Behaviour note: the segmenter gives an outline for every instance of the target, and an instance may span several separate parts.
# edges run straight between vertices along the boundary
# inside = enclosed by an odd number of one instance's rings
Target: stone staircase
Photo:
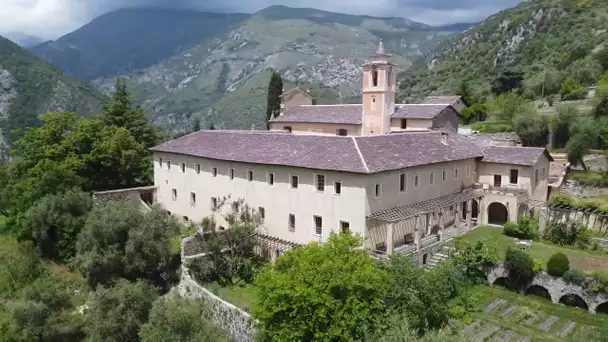
[[[448,258],[456,250],[452,247],[447,246],[443,246],[441,250],[433,255],[429,261],[428,261],[424,267],[425,271],[429,271],[433,269],[442,261]]]

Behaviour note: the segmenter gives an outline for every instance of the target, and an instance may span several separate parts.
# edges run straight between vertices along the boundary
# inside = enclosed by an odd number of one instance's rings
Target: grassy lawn
[[[561,252],[567,255],[570,261],[570,266],[574,268],[579,268],[588,271],[605,271],[608,267],[608,255],[602,252],[588,251],[554,245],[537,241],[533,241],[530,253],[533,258],[541,260],[545,264],[554,253]],[[504,235],[501,228],[487,227],[480,227],[460,238],[464,241],[472,243],[478,240],[484,240],[497,245],[501,258],[503,258],[507,248],[516,244],[517,239],[512,238]]]
[[[509,331],[518,336],[530,336],[532,341],[598,341],[603,334],[597,329],[608,325],[608,315],[602,314],[592,314],[584,310],[561,305],[555,305],[550,301],[539,297],[521,295],[496,286],[476,286],[470,293],[470,297],[473,304],[473,311],[469,319],[463,319],[458,325],[459,330],[474,321],[480,322],[480,326],[466,335],[472,338],[492,325],[501,328],[488,339],[488,341]],[[557,319],[553,325],[547,329],[540,328],[545,321],[554,315]],[[564,337],[558,336],[571,322],[575,322],[575,327]],[[487,309],[488,305],[497,299],[501,299],[505,302],[492,309]],[[461,300],[457,298],[450,303],[455,306]],[[515,309],[510,313],[506,313],[509,308]],[[516,337],[510,340],[518,340]]]
[[[254,285],[245,283],[243,282],[239,284],[230,286],[223,286],[215,282],[213,283],[204,284],[205,287],[221,298],[230,303],[249,313],[252,313],[256,294],[256,289]]]

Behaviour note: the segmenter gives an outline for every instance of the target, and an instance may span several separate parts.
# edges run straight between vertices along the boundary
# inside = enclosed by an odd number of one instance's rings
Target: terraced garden
[[[533,296],[524,296],[496,286],[479,286],[472,289],[470,297],[474,310],[456,324],[460,335],[464,336],[473,341],[587,341],[608,341],[608,315],[600,314],[591,314],[583,310],[561,305],[556,305],[547,300]],[[453,304],[456,305],[462,299],[456,299]]]

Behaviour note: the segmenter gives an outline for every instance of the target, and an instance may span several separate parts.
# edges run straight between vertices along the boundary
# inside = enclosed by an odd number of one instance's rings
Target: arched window
[[[378,85],[378,72],[376,68],[374,67],[372,70],[372,85],[373,87],[377,87]]]

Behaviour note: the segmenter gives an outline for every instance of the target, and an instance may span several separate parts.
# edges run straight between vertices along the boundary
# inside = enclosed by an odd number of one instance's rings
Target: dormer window
[[[406,129],[407,127],[407,119],[401,119],[401,129]]]
[[[337,131],[337,135],[340,136],[347,136],[347,130],[345,129],[338,129]]]
[[[285,126],[284,125],[283,130],[290,133],[292,132],[292,127],[290,126]]]

